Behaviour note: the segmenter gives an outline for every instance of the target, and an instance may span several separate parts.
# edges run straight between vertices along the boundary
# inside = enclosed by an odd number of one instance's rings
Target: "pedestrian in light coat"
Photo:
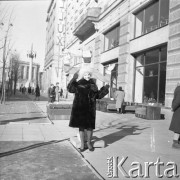
[[[176,148],[180,148],[180,83],[178,83],[176,88],[174,92],[174,97],[172,103],[172,108],[173,114],[171,122],[169,129],[170,130],[174,132],[174,136],[173,143],[172,147]]]
[[[122,91],[122,87],[118,87],[120,88],[115,92],[116,105],[117,113],[124,113],[123,110],[123,105],[122,107],[124,100],[125,94],[123,90]]]
[[[107,85],[103,86],[99,91],[97,86],[95,83],[94,79],[90,78],[92,77],[92,73],[90,70],[86,69],[82,69],[79,73],[75,73],[73,78],[72,79],[69,83],[67,87],[68,92],[76,94],[75,95],[72,108],[72,109],[69,126],[79,128],[79,132],[80,136],[81,144],[80,150],[81,152],[85,150],[85,132],[87,132],[87,142],[86,144],[89,150],[92,151],[94,150],[93,146],[91,142],[93,131],[94,128],[95,130],[96,107],[96,99],[100,99],[104,97],[109,91],[109,85]],[[77,80],[78,78],[79,76],[79,80]]]

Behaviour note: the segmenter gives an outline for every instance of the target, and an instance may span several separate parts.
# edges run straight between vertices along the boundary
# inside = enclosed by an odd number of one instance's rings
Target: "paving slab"
[[[76,180],[80,179],[85,180],[85,179],[94,180],[99,180],[100,178],[96,176],[90,167],[83,161],[81,157],[72,147],[68,142],[48,141],[50,142],[39,142],[0,142],[0,176],[2,180],[8,179],[13,180],[44,180],[48,179],[57,180],[68,180],[72,179]]]

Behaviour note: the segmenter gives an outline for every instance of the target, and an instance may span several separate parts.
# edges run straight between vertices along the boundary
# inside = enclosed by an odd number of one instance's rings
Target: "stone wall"
[[[180,82],[180,1],[178,0],[170,0],[170,5],[169,24],[169,32],[168,51],[167,65],[166,84],[166,94],[165,105],[166,107],[170,107],[172,102],[173,97],[173,93],[175,88],[177,84],[177,82]]]

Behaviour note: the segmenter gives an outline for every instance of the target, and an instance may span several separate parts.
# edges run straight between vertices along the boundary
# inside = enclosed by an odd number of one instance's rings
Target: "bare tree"
[[[10,72],[9,81],[11,93],[12,93],[12,89],[13,89],[13,93],[14,95],[16,93],[16,89],[18,80],[20,77],[19,67],[20,65],[20,57],[19,53],[15,51],[15,52],[11,54],[10,60],[10,64],[9,71]]]
[[[8,57],[10,50],[10,41],[8,37],[11,26],[12,28],[11,18],[12,17],[10,17],[7,29],[5,35],[3,45],[3,49],[2,64],[2,78],[1,93],[1,105],[3,102],[3,104],[5,103],[6,93],[6,75],[7,63]]]

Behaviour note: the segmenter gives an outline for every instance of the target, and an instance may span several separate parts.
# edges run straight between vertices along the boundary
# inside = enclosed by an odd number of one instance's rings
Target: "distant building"
[[[63,66],[61,59],[62,51],[64,44],[65,39],[64,38],[65,28],[64,17],[63,13],[65,12],[64,3],[64,1],[60,0],[51,0],[50,4],[47,11],[47,16],[46,20],[47,24],[46,31],[46,39],[45,60],[44,64],[43,83],[43,88],[46,92],[51,83],[56,84],[56,82],[60,82],[59,83],[62,88],[63,80],[62,78],[63,70],[62,68]]]
[[[78,49],[92,51],[92,65],[103,74],[109,74],[111,77],[109,97],[114,97],[114,91],[121,85],[125,93],[125,101],[142,103],[148,100],[153,100],[170,108],[172,102],[173,94],[176,85],[180,80],[180,40],[179,36],[180,32],[180,18],[179,14],[180,10],[180,0],[126,0],[79,0],[75,1],[69,0],[51,0],[47,17],[47,41],[45,65],[45,79],[48,79],[48,83],[55,81],[56,67],[60,67],[60,79],[66,83],[62,84],[65,89],[67,79],[64,72],[64,65],[65,57],[61,48],[71,50]],[[80,64],[82,59],[75,57],[70,57],[69,65],[74,66]],[[57,39],[57,34],[59,39],[63,39],[65,44],[61,43],[57,45],[55,39]],[[104,85],[101,81],[97,81],[98,86]],[[61,31],[57,32],[57,27],[62,27]],[[57,58],[61,66],[57,66]],[[60,53],[60,57],[55,55]]]
[[[18,90],[22,84],[23,86],[28,87],[29,85],[29,64],[31,63],[24,61],[19,61],[19,76],[17,86]],[[39,71],[40,65],[36,63],[33,63],[32,70],[32,81],[30,85],[33,87],[35,87],[38,82],[39,84]]]

